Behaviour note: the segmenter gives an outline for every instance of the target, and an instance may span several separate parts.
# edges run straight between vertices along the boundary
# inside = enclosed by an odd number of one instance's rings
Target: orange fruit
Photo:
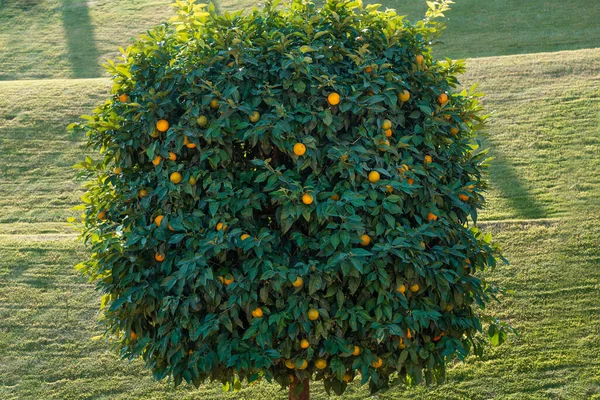
[[[175,231],[175,230],[169,222],[168,227],[168,229],[171,231]]]
[[[367,67],[366,69],[365,67],[365,72],[369,74],[372,73],[373,69],[372,67]]]
[[[315,361],[315,367],[322,370],[326,368],[327,366],[327,361],[321,358]]]
[[[229,285],[233,283],[234,281],[234,279],[233,275],[229,274],[228,274],[223,277],[223,282],[225,285]]]
[[[386,130],[385,133],[386,137],[391,137],[393,135],[393,131],[390,129]]]
[[[385,119],[382,124],[382,129],[384,130],[388,130],[392,128],[392,122],[390,120],[386,119]]]
[[[259,318],[263,316],[264,314],[261,308],[257,308],[252,311],[252,316],[256,318]]]
[[[184,138],[184,145],[188,148],[195,148],[196,146],[196,144],[189,141],[188,137],[186,135]]]
[[[302,339],[300,343],[300,347],[303,349],[308,349],[306,348],[310,347],[310,345],[309,341],[306,339]]]
[[[128,101],[129,100],[129,96],[126,94],[121,94],[119,97],[119,101],[124,103]]]
[[[419,286],[419,285],[415,283],[416,284],[411,285],[409,289],[410,289],[410,291],[414,293],[418,292],[420,287]]]
[[[401,286],[396,289],[396,291],[402,294],[404,294],[406,290],[406,287],[403,283]]]
[[[295,368],[295,364],[293,360],[288,359],[288,360],[285,361],[285,366],[289,369],[293,369]],[[293,379],[292,380],[293,382]]]
[[[219,108],[219,104],[217,99],[212,99],[209,104],[210,107],[214,109],[215,109]]]
[[[227,224],[226,226],[223,222],[219,222],[218,224],[217,222],[216,229],[217,231],[226,230],[227,228]]]
[[[97,216],[98,219],[101,220],[105,220],[106,218],[106,212],[104,211],[100,211]]]
[[[402,165],[398,168],[399,173],[403,173],[408,171],[409,169],[408,165],[404,164]]]
[[[162,159],[162,157],[160,156],[156,156],[152,161],[153,165],[158,166],[160,163]]]
[[[289,374],[291,375],[289,375],[290,381],[290,382],[294,382],[295,378],[294,375]]]
[[[155,223],[157,227],[159,227],[164,217],[165,216],[159,215],[156,218],[155,216],[154,223]]]
[[[458,196],[460,200],[464,201],[468,201],[469,197],[468,196],[463,194],[459,194]]]
[[[340,95],[337,93],[333,92],[328,95],[327,100],[330,105],[335,106],[339,104],[340,102]]]
[[[302,196],[302,202],[307,205],[308,205],[312,204],[313,200],[313,198],[310,194],[306,193]]]
[[[155,252],[155,260],[159,262],[160,262],[164,261],[165,257],[164,255],[157,252],[156,254]]]
[[[250,236],[250,235],[246,233],[247,234],[242,234],[240,238],[241,238],[242,242],[243,241],[249,238]]]
[[[169,124],[167,120],[161,119],[156,124],[156,129],[160,132],[166,132],[169,128]]]
[[[319,317],[319,311],[316,309],[312,308],[308,310],[308,319],[312,321],[314,321],[318,319]]]
[[[376,171],[371,171],[368,176],[368,179],[371,183],[375,183],[379,181],[380,179],[380,173]]]
[[[383,140],[381,141],[380,142],[380,146],[383,146],[379,148],[381,149],[379,150],[382,151],[386,151],[385,147],[384,146],[385,146],[389,147],[390,145],[390,144],[389,140]]]
[[[338,201],[340,199],[339,195],[335,194],[329,197],[331,198],[331,199],[335,201]]]
[[[443,93],[438,96],[437,100],[439,104],[443,105],[448,102],[448,95],[444,93]]]
[[[427,220],[428,222],[432,220],[437,220],[438,218],[438,216],[437,216],[431,212],[429,212],[427,216]]]
[[[424,60],[424,56],[420,54],[418,55],[416,55],[415,60],[416,64],[420,65],[422,64]]]
[[[293,286],[297,288],[302,286],[303,284],[303,279],[301,277],[297,277],[297,279],[293,282]]]
[[[169,152],[169,160],[174,161],[178,160],[177,159],[177,155],[173,152]]]
[[[410,339],[413,337],[413,336],[410,329],[407,329],[407,338]]]
[[[413,185],[414,181],[414,179],[412,178],[408,178],[407,181],[409,185]]]
[[[120,167],[116,167],[113,169],[113,173],[116,174],[120,174],[122,171]]]
[[[383,361],[379,356],[378,359],[376,361],[372,362],[372,366],[375,368],[379,368],[383,365]]]
[[[208,123],[208,118],[206,116],[202,115],[198,117],[197,122],[201,127],[205,127]]]
[[[158,138],[160,135],[159,131],[155,128],[150,135],[150,136],[154,138]]]
[[[232,60],[231,63],[230,61],[227,65],[230,67],[233,67],[234,63]]]
[[[406,347],[406,346],[403,341],[403,338],[400,337],[398,347],[401,349],[405,349]]]
[[[393,187],[389,185],[386,185],[386,193],[393,193]]]
[[[190,176],[189,180],[188,178],[188,183],[193,186],[194,185],[197,183],[197,179],[193,176]]]
[[[409,91],[408,90],[404,90],[403,92],[398,95],[399,100],[402,102],[407,102],[410,98],[411,96]]]
[[[260,117],[260,113],[258,111],[254,111],[252,115],[250,117],[249,115],[249,120],[253,123],[255,123],[259,121]]]
[[[366,234],[362,234],[360,238],[361,240],[360,244],[363,246],[366,246],[370,244],[371,240],[371,238]]]
[[[175,184],[177,184],[181,182],[182,180],[182,176],[179,172],[175,172],[170,175],[170,181]]]
[[[424,158],[424,163],[428,164],[432,162],[433,161],[431,156],[429,155],[425,155]]]
[[[302,363],[300,367],[297,369],[302,370],[303,370],[307,368],[308,366],[308,361],[306,360],[302,360]]]
[[[343,381],[347,383],[351,381],[352,380],[352,376],[348,373],[345,373],[343,377]]]
[[[131,340],[135,340],[139,337],[138,336],[135,332],[131,331],[130,334],[130,338]]]
[[[304,144],[300,143],[296,143],[293,147],[293,151],[296,156],[300,156],[304,155],[306,151],[306,147]]]
[[[451,127],[450,130],[450,134],[455,135],[457,135],[459,133],[459,129],[456,127]]]
[[[148,195],[148,191],[144,189],[143,189],[139,191],[139,197],[144,197]]]
[[[441,339],[442,335],[441,334],[439,335],[434,337],[433,340],[435,342],[439,341]]]
[[[468,187],[467,185],[467,190],[470,192],[472,192],[475,187],[475,185],[469,185]]]
[[[357,356],[361,354],[361,348],[358,346],[354,346],[352,353],[352,355]]]

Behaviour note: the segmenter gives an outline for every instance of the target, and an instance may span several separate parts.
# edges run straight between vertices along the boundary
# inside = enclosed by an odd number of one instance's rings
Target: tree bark
[[[289,400],[309,400],[310,396],[309,387],[309,379],[306,379],[300,382],[297,377],[291,384],[289,394]]]

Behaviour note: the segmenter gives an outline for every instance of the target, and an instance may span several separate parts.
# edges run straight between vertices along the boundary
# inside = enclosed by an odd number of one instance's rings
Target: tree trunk
[[[297,377],[291,384],[289,394],[289,400],[309,400],[310,396],[309,387],[309,379],[306,379],[300,382]]]

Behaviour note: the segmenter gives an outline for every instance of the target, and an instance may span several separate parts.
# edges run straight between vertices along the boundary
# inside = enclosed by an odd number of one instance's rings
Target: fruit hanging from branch
[[[98,107],[86,121],[70,128],[86,134],[88,146],[101,154],[78,165],[90,176],[84,200],[86,218],[80,223],[82,238],[94,254],[79,266],[103,292],[102,311],[106,331],[124,357],[141,357],[157,379],[168,377],[198,385],[209,379],[225,383],[252,382],[262,377],[290,388],[290,398],[308,398],[309,380],[323,381],[326,390],[342,394],[352,380],[367,384],[374,393],[393,384],[440,380],[445,376],[446,361],[482,351],[479,333],[484,322],[499,343],[505,336],[503,328],[479,309],[494,296],[494,287],[477,274],[496,265],[500,249],[474,225],[484,199],[486,154],[476,148],[476,135],[484,120],[474,92],[457,90],[457,75],[465,71],[463,62],[435,61],[429,44],[439,36],[441,26],[433,19],[447,8],[448,1],[433,1],[427,19],[415,25],[392,13],[348,1],[326,1],[323,8],[297,0],[285,9],[268,2],[263,9],[244,14],[216,15],[214,8],[178,0],[175,17],[139,39],[123,53],[123,63],[107,65],[114,79],[113,97]]]

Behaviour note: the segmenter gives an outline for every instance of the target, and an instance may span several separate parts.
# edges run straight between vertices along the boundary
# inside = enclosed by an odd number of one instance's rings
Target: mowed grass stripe
[[[85,155],[82,137],[73,138],[66,130],[66,125],[78,120],[80,115],[90,112],[109,95],[110,83],[104,79],[83,79],[81,80],[45,80],[0,82],[0,89],[4,95],[0,97],[0,185],[0,223],[19,222],[65,222],[67,216],[71,215],[68,209],[77,203],[81,193],[81,182],[75,180],[76,171],[71,167]]]
[[[490,179],[492,188],[487,197],[489,205],[482,218],[494,220],[545,218],[577,213],[586,208],[600,206],[600,132],[598,124],[598,113],[600,106],[600,48],[573,52],[562,52],[487,58],[469,60],[467,73],[462,83],[480,82],[479,88],[487,95],[483,101],[487,111],[492,114],[488,128],[489,138],[485,144],[491,147],[490,155],[496,158],[491,162]]]
[[[519,398],[589,398],[600,394],[600,366],[597,321],[600,316],[596,293],[600,287],[600,252],[595,243],[600,230],[594,220],[564,220],[545,223],[508,223],[493,231],[497,240],[503,244],[512,265],[499,267],[491,278],[512,293],[503,298],[502,306],[493,305],[489,312],[510,322],[519,332],[519,336],[510,336],[508,344],[488,351],[482,360],[471,358],[468,364],[457,364],[449,368],[449,384],[431,388],[396,389],[381,395],[382,399],[438,398],[450,399]],[[7,399],[26,398],[109,398],[113,399],[144,398],[177,399],[181,398],[226,399],[286,399],[286,393],[264,382],[244,388],[241,392],[222,394],[219,383],[206,384],[199,390],[187,387],[174,389],[166,382],[154,383],[139,361],[131,363],[120,361],[103,342],[90,339],[101,333],[95,322],[99,297],[88,283],[72,269],[74,263],[85,256],[84,250],[73,239],[49,242],[37,241],[25,243],[15,238],[1,237],[0,244],[3,260],[0,272],[0,328],[0,396]],[[365,399],[369,394],[355,382],[343,399]],[[322,386],[316,382],[312,389],[313,399],[327,399]]]
[[[464,86],[480,81],[480,89],[487,93],[483,103],[491,114],[488,145],[492,146],[491,189],[488,195],[488,208],[482,212],[481,220],[496,220],[552,218],[579,212],[600,203],[600,135],[598,131],[598,117],[600,77],[600,49],[468,60],[469,73],[462,79]],[[81,114],[88,113],[109,95],[110,83],[104,79],[87,80],[53,80],[0,82],[3,95],[0,99],[0,172],[0,223],[64,222],[71,213],[68,209],[79,202],[81,187],[72,166],[84,157],[83,138],[71,138],[64,129]]]
[[[56,222],[25,223],[4,223],[0,224],[0,237],[8,236],[9,237],[14,237],[18,235],[25,236],[33,235],[38,236],[43,235],[44,237],[48,236],[52,237],[54,235],[67,235],[71,236],[76,234],[71,224],[63,221]]]
[[[101,65],[106,59],[118,56],[118,46],[127,47],[131,39],[157,24],[168,20],[172,15],[171,0],[49,0],[41,1],[30,0],[26,1],[4,1],[0,9],[0,50],[0,80],[48,78],[85,78],[107,76]],[[597,28],[600,12],[595,0],[577,0],[550,3],[546,0],[529,0],[525,2],[518,0],[462,0],[456,2],[443,20],[449,26],[443,41],[435,50],[435,54],[441,57],[462,58],[576,49],[598,47],[600,32]],[[384,8],[393,8],[413,21],[423,18],[426,7],[425,1],[405,0],[371,0],[364,3],[382,3]],[[216,9],[221,13],[241,9],[249,10],[262,3],[251,0],[215,0]]]
[[[132,37],[136,36],[157,24],[168,20],[173,14],[170,0],[50,0],[40,1],[31,0],[27,1],[5,1],[0,8],[0,48],[7,50],[0,53],[0,80],[47,78],[84,78],[106,76],[101,64],[108,58],[113,58],[119,55],[118,46],[126,47]]]

